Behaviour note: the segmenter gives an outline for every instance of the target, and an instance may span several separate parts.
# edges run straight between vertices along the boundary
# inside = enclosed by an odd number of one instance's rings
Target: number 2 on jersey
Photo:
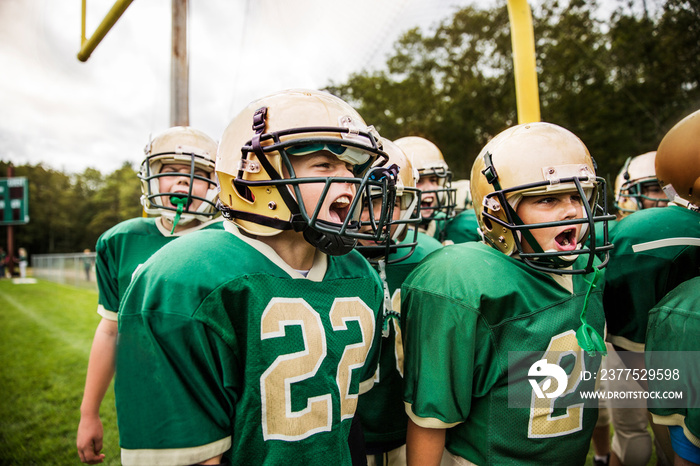
[[[320,315],[302,299],[291,299],[275,298],[268,305],[261,318],[261,339],[284,337],[286,326],[300,326],[305,348],[301,351],[278,356],[260,378],[263,436],[265,440],[275,439],[291,441],[300,440],[319,432],[331,431],[333,412],[331,393],[308,398],[305,409],[292,412],[291,385],[315,376],[327,355],[327,339]],[[347,330],[347,321],[357,321],[362,334],[362,341],[348,345],[344,349],[337,368],[336,381],[340,397],[340,410],[341,420],[353,417],[356,408],[358,393],[350,393],[352,370],[362,366],[370,349],[375,329],[374,313],[358,298],[337,298],[333,303],[329,315],[333,331]]]
[[[556,437],[580,431],[583,425],[583,403],[577,403],[566,407],[566,412],[559,416],[553,416],[554,408],[557,398],[538,398],[533,390],[528,433],[528,438],[545,438]],[[575,332],[571,330],[555,336],[550,340],[549,346],[542,357],[550,364],[558,364],[563,354],[573,355],[575,362],[571,371],[567,378],[567,386],[563,395],[572,393],[578,386],[583,368],[583,353],[576,339]]]

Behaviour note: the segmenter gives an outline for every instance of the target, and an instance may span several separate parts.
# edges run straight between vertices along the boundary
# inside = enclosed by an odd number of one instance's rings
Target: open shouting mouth
[[[433,196],[426,196],[421,199],[421,208],[424,209],[430,209],[434,207],[434,203],[435,199]]]
[[[577,243],[577,228],[570,228],[565,230],[560,233],[555,237],[555,241],[559,249],[563,251],[571,251],[576,249]]]
[[[330,205],[329,210],[329,221],[335,223],[342,224],[348,216],[349,210],[351,203],[351,197],[347,195],[343,195],[338,198]]]

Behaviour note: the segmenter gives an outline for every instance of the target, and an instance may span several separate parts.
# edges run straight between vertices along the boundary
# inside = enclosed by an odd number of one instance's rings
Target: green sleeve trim
[[[124,466],[149,464],[154,466],[177,465],[189,465],[201,462],[225,453],[231,446],[231,438],[230,436],[208,444],[191,448],[171,449],[142,449],[134,450],[121,448],[121,459]]]

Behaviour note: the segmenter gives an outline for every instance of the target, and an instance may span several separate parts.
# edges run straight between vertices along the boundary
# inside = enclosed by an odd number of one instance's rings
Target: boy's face
[[[425,218],[433,215],[438,204],[437,193],[435,192],[424,193],[421,196],[421,208]],[[422,191],[434,191],[441,188],[438,175],[432,175],[422,176],[418,181],[416,187]]]
[[[658,201],[644,198],[642,198],[642,205],[643,209],[654,207],[663,207],[667,205],[668,201],[667,197],[658,183],[647,183],[642,186],[642,195],[654,199],[658,199]]]
[[[159,187],[160,193],[179,193],[187,195],[189,193],[190,175],[191,165],[181,164],[164,164],[159,172],[162,174],[174,174],[170,176],[159,177]],[[192,190],[192,195],[198,197],[205,198],[210,185],[208,182],[198,179],[194,179]],[[166,196],[162,198],[163,205],[167,207],[178,208],[172,202],[170,196]],[[191,205],[185,207],[190,211],[194,211],[201,205],[202,201],[194,199]],[[210,179],[210,176],[205,170],[195,168],[195,175]],[[176,176],[179,172],[183,176]]]
[[[399,197],[396,197],[392,217],[392,221],[396,221],[400,219],[401,213],[401,201]],[[373,200],[374,219],[379,219],[381,215],[382,202],[381,197]],[[357,242],[364,246],[377,246],[377,242],[365,239],[361,239]],[[363,208],[361,218],[362,223],[369,222],[369,213]],[[366,224],[361,227],[360,231],[363,233],[371,233],[372,229],[371,225]],[[393,238],[395,232],[399,225],[397,224],[392,224],[390,228],[390,238]]]
[[[551,222],[583,218],[583,211],[582,200],[578,193],[570,193],[551,194],[528,197],[523,197],[517,207],[516,212],[524,224],[531,224]],[[555,227],[531,229],[530,232],[543,251],[571,251],[576,249],[581,230],[582,224]],[[523,237],[523,251],[527,253],[535,252]]]
[[[332,177],[355,178],[352,165],[339,159],[333,154],[327,151],[318,151],[307,155],[290,157],[290,161],[294,169],[297,178],[318,177],[328,178]],[[356,186],[352,183],[331,183],[327,194],[324,199],[317,218],[323,220],[337,224],[342,224],[349,213],[349,209],[356,194]],[[299,186],[308,216],[312,216],[324,189],[324,183],[301,183]]]

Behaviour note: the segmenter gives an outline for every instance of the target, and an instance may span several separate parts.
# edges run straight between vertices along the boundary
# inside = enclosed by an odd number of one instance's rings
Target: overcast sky
[[[108,173],[130,160],[135,167],[140,163],[148,137],[169,127],[170,45],[171,0],[135,0],[85,64],[79,61],[81,2],[77,0],[0,0],[0,160],[19,164],[36,163],[73,173],[92,167]],[[190,124],[218,140],[229,121],[250,101],[279,90],[293,87],[322,88],[332,80],[342,82],[351,72],[382,68],[397,36],[411,27],[431,28],[459,7],[469,4],[472,0],[292,0],[190,0],[188,37],[190,62]],[[87,0],[87,36],[91,34],[116,0]]]

